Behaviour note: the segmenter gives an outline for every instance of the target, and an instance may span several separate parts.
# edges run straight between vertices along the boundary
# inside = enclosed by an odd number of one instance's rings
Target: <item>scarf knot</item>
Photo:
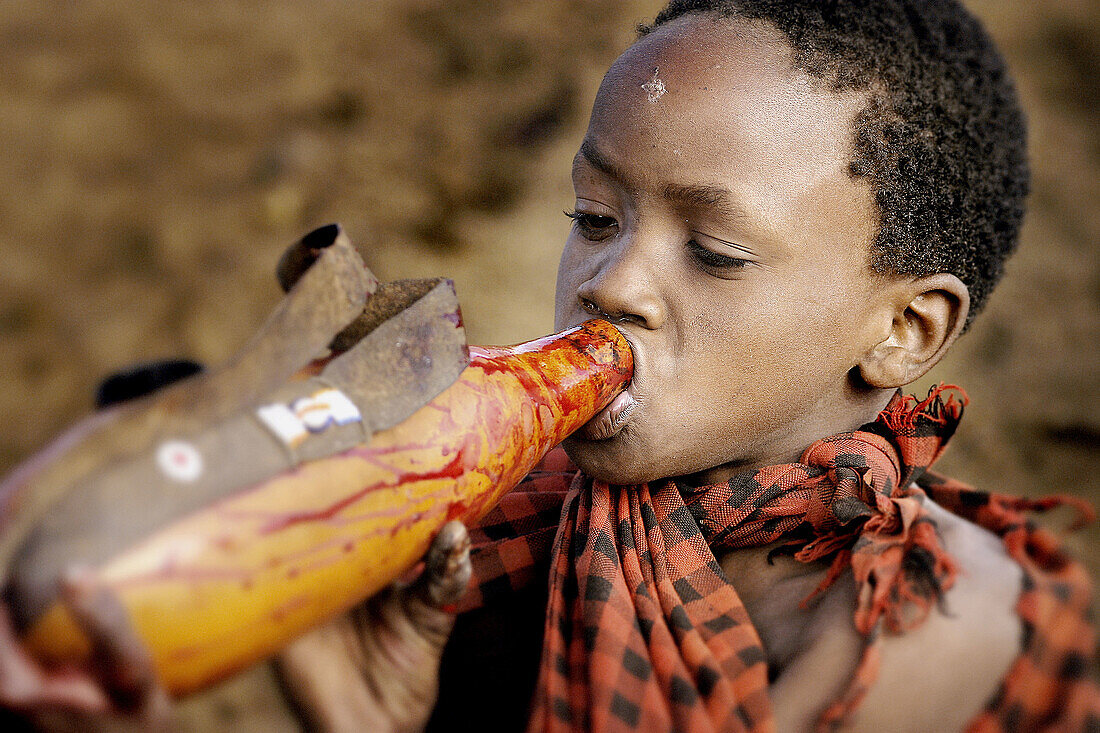
[[[839,534],[852,535],[866,519],[889,510],[890,500],[901,478],[899,453],[887,440],[873,433],[857,431],[830,437],[814,443],[804,452],[800,462],[820,471],[820,475],[807,480],[806,520],[813,528],[815,537],[827,537]]]

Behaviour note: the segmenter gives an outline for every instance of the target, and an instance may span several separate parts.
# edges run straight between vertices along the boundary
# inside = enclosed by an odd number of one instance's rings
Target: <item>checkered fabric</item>
[[[1076,497],[1056,496],[1034,500],[982,492],[929,471],[919,482],[933,501],[1002,537],[1008,554],[1021,565],[1026,580],[1016,607],[1024,626],[1023,649],[984,712],[968,727],[968,733],[1008,733],[1018,731],[1100,731],[1100,694],[1091,676],[1096,642],[1095,630],[1089,622],[1091,583],[1086,569],[1067,555],[1054,533],[1037,525],[1025,512],[1044,511],[1065,504],[1078,509],[1077,528],[1094,520],[1093,508]]]
[[[1020,613],[1031,630],[1024,655],[973,731],[1031,730],[1070,704],[1083,728],[1096,708],[1097,695],[1086,679],[1093,642],[1083,615],[1089,594],[1085,573],[1061,555],[1051,537],[1024,521],[1021,511],[1048,507],[1062,500],[1028,502],[982,493],[925,472],[958,424],[966,399],[958,388],[940,386],[923,401],[897,395],[873,424],[814,443],[797,463],[763,468],[712,486],[690,487],[671,481],[616,487],[574,472],[562,452],[555,452],[473,532],[475,585],[463,605],[468,609],[549,575],[550,591],[539,680],[530,723],[531,731],[617,730],[773,731],[764,650],[742,602],[716,560],[715,552],[770,544],[804,562],[833,559],[829,573],[814,595],[826,589],[849,567],[862,590],[854,619],[867,644],[850,686],[819,718],[819,730],[835,728],[856,708],[874,680],[882,632],[898,633],[922,623],[941,593],[954,583],[955,569],[923,507],[927,491],[946,508],[1001,533],[1011,554],[1026,568],[1030,583],[1020,601]]]

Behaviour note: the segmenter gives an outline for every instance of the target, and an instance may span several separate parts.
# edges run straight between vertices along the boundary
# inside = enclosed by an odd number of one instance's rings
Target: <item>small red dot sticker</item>
[[[156,453],[156,461],[159,468],[168,478],[181,483],[189,483],[198,479],[204,473],[204,462],[201,454],[195,446],[188,442],[176,440],[169,440],[160,445]]]

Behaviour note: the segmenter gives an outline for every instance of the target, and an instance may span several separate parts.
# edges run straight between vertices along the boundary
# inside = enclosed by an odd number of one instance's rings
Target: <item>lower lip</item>
[[[577,435],[591,441],[597,441],[609,439],[621,431],[627,423],[637,404],[631,392],[629,387],[613,399],[611,403],[578,430]]]

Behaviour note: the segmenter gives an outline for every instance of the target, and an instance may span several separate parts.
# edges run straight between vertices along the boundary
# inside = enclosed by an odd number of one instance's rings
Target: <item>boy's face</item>
[[[848,374],[884,335],[881,279],[867,264],[878,216],[869,185],[847,174],[852,146],[852,119],[866,102],[861,94],[838,95],[791,66],[788,46],[770,29],[688,15],[653,32],[622,54],[607,74],[596,98],[588,131],[573,166],[577,219],[565,247],[558,275],[556,321],[562,329],[604,312],[614,317],[634,348],[636,369],[630,392],[565,444],[573,458],[591,476],[622,484],[693,473],[699,481],[716,481],[737,470],[795,459],[808,444],[827,434],[852,428],[855,384]]]

